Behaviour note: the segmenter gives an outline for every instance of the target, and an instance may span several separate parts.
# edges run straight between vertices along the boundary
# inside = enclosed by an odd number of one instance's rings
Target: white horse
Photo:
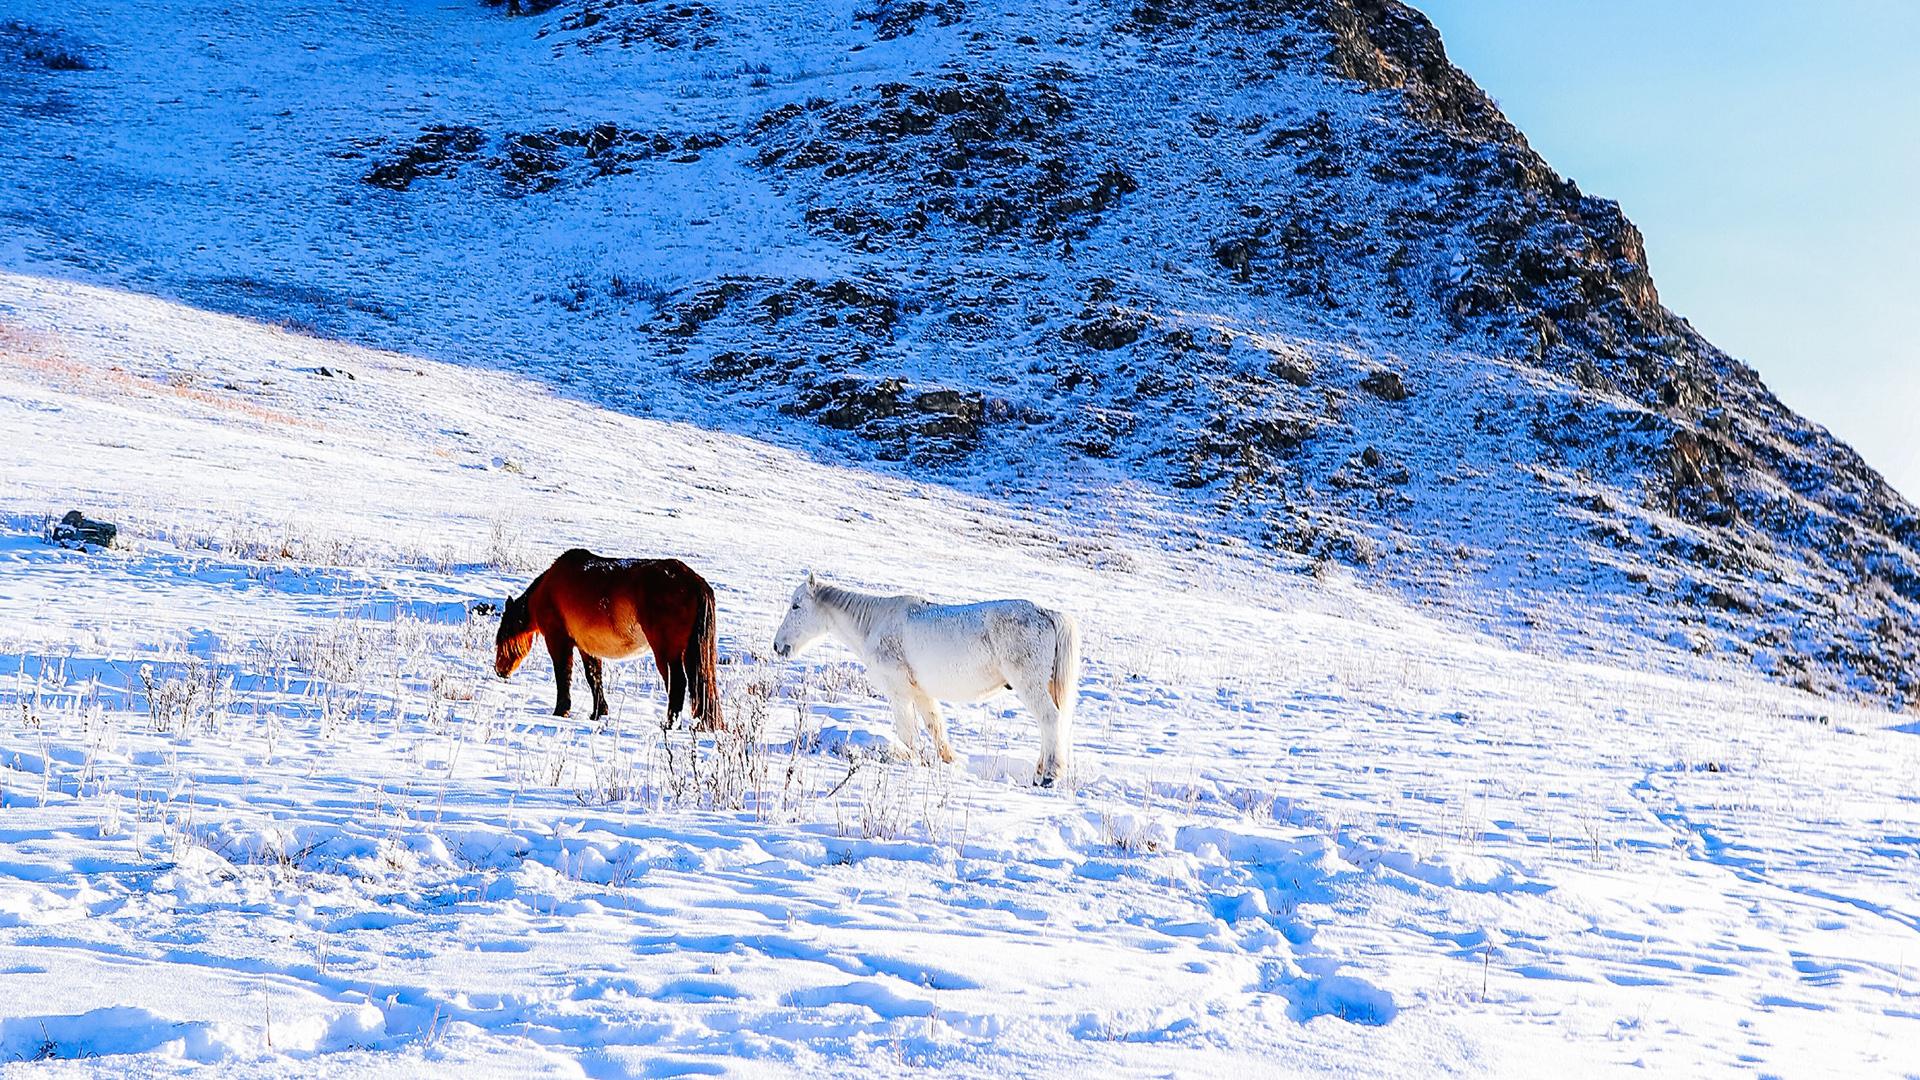
[[[1073,618],[1020,599],[963,605],[938,605],[916,596],[874,596],[824,583],[812,575],[793,593],[791,605],[772,642],[777,655],[791,658],[830,635],[855,652],[889,700],[900,740],[910,755],[917,745],[916,710],[932,737],[942,762],[954,761],[938,700],[979,701],[1009,689],[1039,718],[1041,747],[1035,783],[1050,787],[1069,762],[1071,724],[1078,692],[1079,634]]]

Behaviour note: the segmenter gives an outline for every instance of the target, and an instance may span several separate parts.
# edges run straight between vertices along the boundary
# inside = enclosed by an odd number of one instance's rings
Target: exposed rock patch
[[[842,234],[857,232],[868,247],[883,244],[890,229],[869,224],[889,220],[908,233],[919,233],[932,219],[950,222],[989,236],[1044,241],[1082,236],[1105,209],[1137,189],[1134,180],[1118,162],[1086,162],[1064,71],[1029,76],[952,72],[928,84],[885,83],[861,100],[837,103],[819,99],[785,105],[764,115],[753,127],[760,166],[820,180],[819,214],[808,220]]]
[[[460,125],[435,125],[427,128],[408,145],[395,151],[369,169],[362,177],[364,183],[404,192],[423,177],[455,177],[463,165],[476,161],[487,142],[486,133],[475,127]],[[345,152],[343,156],[358,157],[366,147],[361,146]]]
[[[880,40],[891,40],[899,37],[912,35],[923,22],[931,20],[933,25],[942,27],[951,26],[966,18],[969,6],[962,0],[881,0],[871,7],[856,13],[855,20],[873,25],[875,37]]]
[[[0,24],[0,56],[29,68],[55,72],[72,72],[90,70],[95,66],[82,50],[67,40],[64,35],[16,21],[10,20]]]
[[[56,523],[48,527],[47,538],[49,542],[62,546],[84,548],[89,546],[107,548],[114,546],[118,533],[117,525],[87,518],[80,510],[71,510]]]
[[[1109,308],[1102,310],[1090,309],[1082,314],[1081,319],[1063,330],[1063,337],[1097,351],[1110,351],[1126,347],[1137,341],[1149,324],[1149,319],[1141,313],[1117,308]]]
[[[941,387],[921,387],[897,377],[875,379],[849,375],[802,381],[797,398],[782,410],[811,417],[826,427],[850,432],[883,445],[880,456],[929,458],[935,459],[960,455],[970,451],[979,440],[985,411],[981,393]]]
[[[1383,401],[1396,402],[1406,401],[1411,395],[1399,373],[1384,369],[1371,372],[1360,381],[1360,387]]]
[[[489,7],[502,8],[509,17],[542,17],[560,11],[559,17],[542,19],[536,37],[554,39],[557,48],[574,47],[589,51],[607,48],[626,49],[640,44],[664,50],[703,49],[719,44],[724,27],[719,14],[701,0],[483,0]]]
[[[454,178],[465,166],[482,168],[497,177],[504,195],[518,196],[549,191],[569,182],[588,183],[594,179],[627,174],[643,163],[663,161],[684,165],[699,161],[703,152],[726,145],[729,138],[717,132],[643,132],[608,122],[583,128],[550,128],[493,138],[477,127],[435,125],[424,130],[411,144],[388,153],[361,177],[365,183],[404,192],[422,178]],[[341,154],[347,158],[378,150],[377,144],[366,143]]]

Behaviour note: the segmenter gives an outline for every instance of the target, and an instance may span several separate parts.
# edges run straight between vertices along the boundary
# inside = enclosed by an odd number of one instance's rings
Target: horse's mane
[[[898,598],[863,593],[832,584],[821,583],[815,589],[814,594],[817,600],[847,614],[863,632],[870,631],[881,604]]]

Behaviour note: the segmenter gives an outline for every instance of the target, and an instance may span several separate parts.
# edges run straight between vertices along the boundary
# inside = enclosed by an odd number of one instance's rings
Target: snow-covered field
[[[23,1071],[647,1076],[947,1073],[958,1075],[1920,1075],[1920,727],[1704,669],[1694,681],[1515,651],[1449,625],[1340,570],[1317,574],[1210,542],[1147,491],[1094,510],[1012,511],[951,489],[840,468],[739,437],[613,413],[520,378],[344,346],[136,295],[5,273],[0,295],[0,1059]],[[1016,594],[1076,612],[1088,634],[1076,775],[1065,791],[1031,789],[1034,725],[1010,701],[951,710],[956,766],[887,764],[887,710],[842,653],[777,663],[767,641],[791,585],[810,567],[855,584],[962,600]],[[548,717],[553,685],[541,664],[502,684],[490,674],[492,620],[470,606],[517,589],[559,550],[685,557],[718,589],[726,705],[755,735],[716,743],[658,729],[664,698],[648,664],[615,667],[611,725]],[[42,543],[43,518],[76,507],[122,525],[120,547],[84,553]]]

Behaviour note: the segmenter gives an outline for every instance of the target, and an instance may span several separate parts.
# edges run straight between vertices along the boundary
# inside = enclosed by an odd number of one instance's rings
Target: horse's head
[[[773,649],[779,657],[788,658],[803,652],[815,644],[828,633],[828,626],[818,595],[820,584],[810,572],[806,579],[793,593],[788,610],[773,639]]]
[[[512,675],[530,652],[535,634],[527,596],[523,595],[506,600],[496,639],[496,673],[503,679]]]

